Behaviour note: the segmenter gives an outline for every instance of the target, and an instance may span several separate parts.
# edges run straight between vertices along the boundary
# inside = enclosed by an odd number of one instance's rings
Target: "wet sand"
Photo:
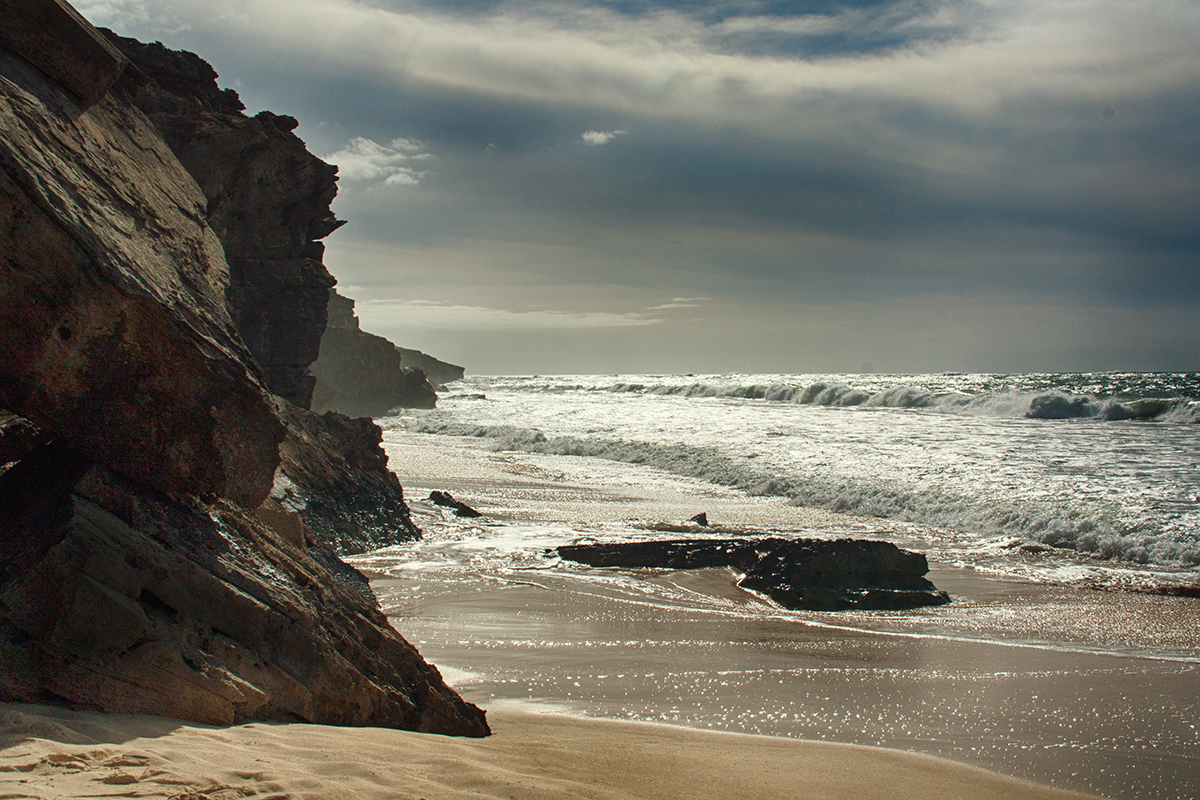
[[[509,798],[513,800],[671,798],[726,800],[731,797],[923,800],[971,797],[975,800],[1064,800],[1078,796],[942,760],[879,749],[693,731],[667,726],[582,720],[550,715],[492,712],[493,737],[472,740],[378,729],[352,729],[296,724],[252,724],[222,728],[189,725],[156,717],[78,713],[38,706],[0,704],[0,798],[138,797],[225,800],[248,797],[332,800]]]

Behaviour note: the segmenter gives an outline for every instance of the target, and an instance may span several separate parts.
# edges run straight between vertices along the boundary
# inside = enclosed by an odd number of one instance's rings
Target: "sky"
[[[364,329],[466,367],[471,374],[1147,371],[1200,371],[1200,4],[1192,0],[601,0],[77,0],[76,7],[96,25],[203,55],[249,108],[296,116],[309,149],[341,170],[335,212],[350,222],[327,239],[326,263],[356,307]]]

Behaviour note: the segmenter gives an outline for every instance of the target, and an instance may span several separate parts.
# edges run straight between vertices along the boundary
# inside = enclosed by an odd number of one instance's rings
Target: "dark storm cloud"
[[[302,0],[101,0],[79,5],[95,21],[202,53],[251,105],[297,115],[309,147],[343,168],[339,213],[353,223],[330,239],[330,262],[381,327],[450,344],[452,328],[505,331],[497,340],[452,343],[477,355],[491,346],[547,354],[519,337],[521,330],[571,329],[574,354],[539,370],[609,368],[608,346],[628,358],[672,340],[675,356],[713,359],[710,369],[729,369],[732,353],[758,348],[766,361],[797,351],[828,351],[823,363],[852,363],[883,338],[896,341],[891,363],[911,369],[1074,368],[1196,368],[1189,348],[1163,338],[1200,337],[1200,9],[1185,0],[1020,2],[627,2],[573,3]],[[676,297],[709,297],[700,309],[673,308]],[[688,328],[699,318],[719,338]],[[498,349],[491,368],[508,369]],[[1119,344],[1096,343],[1120,330]]]

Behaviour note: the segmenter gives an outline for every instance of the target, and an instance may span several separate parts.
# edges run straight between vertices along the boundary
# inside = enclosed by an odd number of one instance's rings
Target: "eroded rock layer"
[[[187,506],[146,490],[76,455],[60,444],[38,448],[0,478],[0,494],[23,501],[0,509],[0,542],[9,556],[0,568],[0,700],[58,701],[107,711],[160,714],[212,724],[229,724],[258,719],[395,727],[442,733],[486,735],[484,712],[462,701],[395,630],[362,589],[310,557],[303,543],[281,534],[244,509],[224,501]]]
[[[87,105],[16,54],[0,49],[0,235],[4,237],[0,271],[0,406],[20,414],[89,457],[164,492],[222,496],[253,507],[269,493],[284,429],[224,306],[228,271],[219,241],[205,223],[205,198],[142,114],[110,92]]]
[[[398,479],[387,467],[387,456],[380,445],[383,432],[367,418],[349,418],[334,411],[319,415],[292,407],[287,413],[288,433],[281,447],[282,462],[271,496],[283,506],[298,513],[317,540],[341,555],[359,553],[420,538],[421,532],[413,523]]]

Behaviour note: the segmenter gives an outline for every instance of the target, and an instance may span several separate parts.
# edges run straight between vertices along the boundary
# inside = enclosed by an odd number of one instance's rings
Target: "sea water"
[[[1200,375],[878,375],[473,377],[450,385],[433,411],[403,411],[379,420],[394,468],[402,472],[424,541],[361,556],[386,613],[467,696],[489,707],[514,700],[568,713],[909,749],[946,756],[1057,785],[1121,797],[1186,798],[1200,779],[1200,599],[1153,592],[1188,593],[1200,580]],[[882,538],[928,554],[933,581],[955,599],[949,606],[905,612],[791,612],[737,590],[730,571],[595,570],[559,560],[553,548],[572,541],[761,533]],[[481,519],[461,519],[423,499],[433,488],[452,491],[489,513]],[[437,459],[470,457],[430,469],[405,461],[426,448]],[[708,531],[685,520],[698,510],[710,513]],[[623,495],[659,498],[648,506],[622,500]]]
[[[794,503],[896,524],[896,536],[921,540],[925,549],[995,569],[1057,580],[1195,582],[1200,548],[1200,374],[1103,374],[795,375],[473,377],[453,384],[432,412],[402,415],[385,423],[411,432],[481,438],[492,448],[569,457],[584,456],[642,465],[759,495],[779,495]],[[1026,556],[1049,551],[1040,564]]]

